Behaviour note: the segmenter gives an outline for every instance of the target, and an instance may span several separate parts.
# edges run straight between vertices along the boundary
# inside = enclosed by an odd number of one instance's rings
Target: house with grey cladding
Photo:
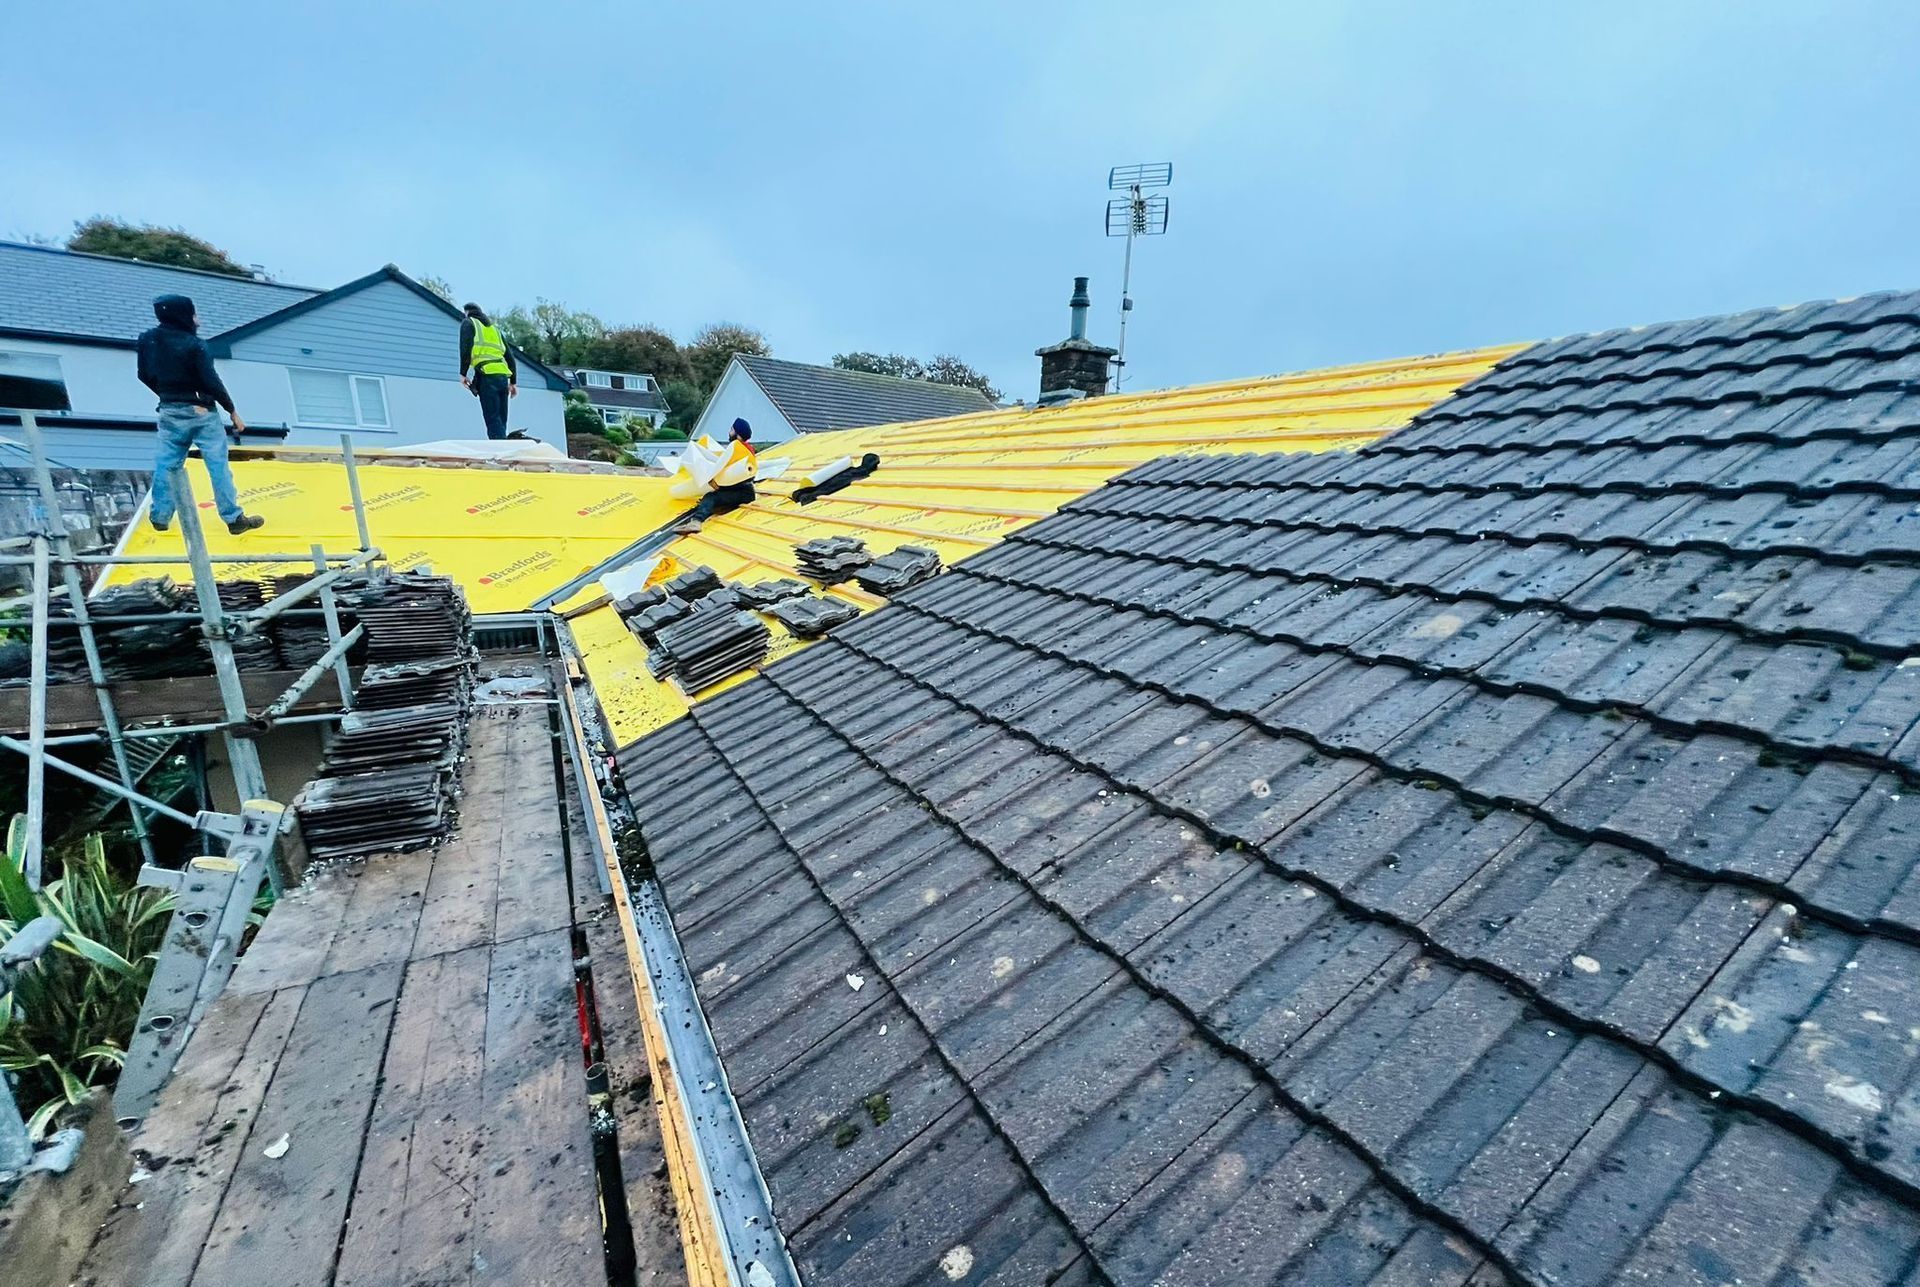
[[[154,396],[136,378],[137,335],[154,324],[151,301],[172,292],[193,297],[203,336],[248,428],[245,445],[335,445],[346,431],[360,448],[400,448],[442,439],[485,438],[479,408],[457,376],[459,309],[391,265],[333,289],[324,290],[0,241],[0,388],[40,388],[66,409],[40,415],[53,462],[72,470],[146,470],[153,450]],[[569,381],[516,350],[520,395],[512,402],[509,427],[564,449],[563,402]],[[20,422],[0,407],[0,438]],[[0,464],[15,465],[16,448]]]

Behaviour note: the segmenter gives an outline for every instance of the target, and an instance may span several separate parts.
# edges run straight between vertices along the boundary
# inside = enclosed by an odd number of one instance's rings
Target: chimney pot
[[[1088,276],[1077,276],[1074,280],[1074,291],[1070,300],[1071,326],[1069,338],[1061,342],[1035,351],[1042,361],[1040,390],[1043,402],[1059,401],[1054,395],[1066,390],[1069,397],[1099,396],[1105,393],[1110,375],[1110,363],[1117,350],[1093,343],[1086,336],[1088,310],[1091,302],[1088,291]]]

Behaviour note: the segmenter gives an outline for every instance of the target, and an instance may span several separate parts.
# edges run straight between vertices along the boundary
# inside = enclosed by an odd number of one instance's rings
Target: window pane
[[[359,424],[371,427],[388,427],[389,422],[384,393],[383,381],[377,377],[357,376],[353,379],[358,400]]]
[[[624,421],[624,412],[616,409],[602,409],[602,415],[604,423],[609,426],[616,426]]]
[[[357,424],[348,377],[342,373],[294,367],[289,369],[294,399],[295,417],[300,423],[352,427]]]
[[[600,372],[586,372],[586,382],[589,387],[612,388],[611,376],[607,373]]]
[[[48,354],[0,351],[0,406],[40,411],[68,411],[71,406],[57,356]]]

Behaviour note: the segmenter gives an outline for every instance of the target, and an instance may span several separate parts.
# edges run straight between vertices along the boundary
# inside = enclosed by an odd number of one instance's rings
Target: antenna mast
[[[1168,229],[1168,199],[1165,195],[1146,196],[1145,190],[1166,187],[1171,184],[1172,164],[1165,162],[1112,167],[1109,177],[1109,189],[1127,195],[1110,199],[1106,211],[1106,236],[1126,238],[1120,311],[1118,350],[1114,360],[1114,390],[1119,391],[1124,373],[1127,319],[1133,305],[1130,293],[1130,279],[1134,242],[1137,237],[1163,235]]]

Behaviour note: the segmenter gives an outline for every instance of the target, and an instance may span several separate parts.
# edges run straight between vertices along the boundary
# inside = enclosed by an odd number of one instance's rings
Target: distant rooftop
[[[948,417],[994,409],[994,403],[976,389],[740,354],[736,359],[796,428],[805,431],[862,427]]]
[[[194,299],[202,335],[214,335],[255,320],[320,293],[316,289],[18,243],[0,242],[0,334],[25,334],[129,344],[155,323],[150,304],[154,296],[175,292]]]

